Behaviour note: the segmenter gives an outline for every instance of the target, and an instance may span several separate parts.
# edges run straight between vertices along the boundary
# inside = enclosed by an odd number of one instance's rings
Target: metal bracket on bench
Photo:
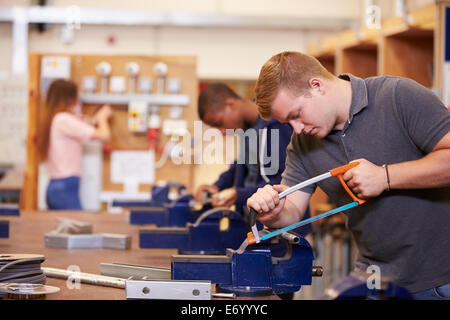
[[[162,268],[136,265],[113,263],[100,263],[100,272],[102,275],[121,278],[125,279],[136,280],[171,280],[171,268]]]
[[[126,299],[159,299],[182,300],[211,300],[211,281],[173,281],[151,280],[144,281],[130,280],[126,280]]]

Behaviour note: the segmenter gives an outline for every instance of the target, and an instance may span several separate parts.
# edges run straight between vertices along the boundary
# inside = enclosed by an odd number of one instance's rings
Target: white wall
[[[169,28],[165,27],[157,31],[158,37],[157,54],[194,55],[198,56],[198,75],[200,79],[256,79],[262,64],[274,54],[286,50],[303,51],[305,46],[304,32],[288,30],[260,30],[238,29],[231,30],[222,28]]]
[[[308,43],[317,41],[339,30],[295,30],[262,28],[186,27],[162,26],[158,27],[146,26],[104,26],[82,25],[81,30],[77,30],[73,44],[62,44],[60,40],[61,25],[52,25],[45,32],[39,33],[35,30],[31,30],[29,36],[29,52],[65,53],[171,55],[194,55],[198,57],[198,75],[200,79],[255,79],[262,64],[274,54],[284,50],[305,50]],[[114,9],[147,10],[168,13],[180,12],[206,14],[222,14],[236,16],[282,17],[310,18],[351,19],[362,22],[364,0],[280,0],[276,1],[270,0],[132,0],[123,1],[115,0],[50,0],[46,3],[51,6],[66,6],[75,4],[81,7]],[[0,55],[0,70],[8,70],[11,62],[11,27],[9,23],[0,23],[0,44],[2,48]],[[395,0],[375,0],[373,3],[381,7],[383,17],[393,16]],[[408,10],[431,4],[434,0],[406,0],[404,9]],[[35,4],[32,0],[22,0],[18,1],[2,0],[0,6],[25,5]],[[106,40],[110,36],[115,36],[117,40],[114,45],[109,45]]]
[[[256,79],[262,64],[274,54],[286,50],[293,50],[300,51],[305,50],[306,44],[311,38],[311,34],[306,35],[306,32],[291,30],[270,30],[210,28],[147,27],[129,26],[83,26],[75,32],[75,41],[71,44],[64,44],[59,40],[62,25],[54,25],[42,33],[34,30],[29,33],[29,52],[58,53],[113,54],[170,55],[194,55],[198,57],[198,75],[200,79]],[[117,39],[113,45],[108,44],[107,40],[109,36],[113,36]],[[314,35],[323,36],[326,32],[314,32]]]
[[[398,0],[374,0],[374,4],[379,6],[381,8],[382,18],[387,18],[391,17],[395,15],[395,9],[396,3],[394,3]],[[407,12],[416,9],[424,7],[435,3],[435,0],[404,0],[404,10]]]
[[[360,13],[361,0],[355,0],[276,0],[188,0],[129,0],[125,1],[121,0],[77,0],[76,2],[72,0],[55,0],[48,1],[48,5],[63,6],[73,5],[75,4],[81,7],[98,8],[120,8],[138,10],[152,10],[166,12],[190,12],[210,14],[215,13],[244,15],[267,16],[288,16],[309,17],[314,16],[318,17],[341,18],[358,18]]]
[[[9,74],[11,67],[12,44],[12,27],[11,23],[0,23],[0,48],[3,48],[0,51],[0,70],[8,73]]]

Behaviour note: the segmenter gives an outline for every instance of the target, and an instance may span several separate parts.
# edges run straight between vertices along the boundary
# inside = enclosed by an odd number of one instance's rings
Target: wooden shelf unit
[[[380,46],[382,54],[381,58],[379,75],[390,75],[411,78],[424,86],[429,88],[433,88],[434,62],[434,31],[418,29],[410,29],[396,34],[382,36]]]
[[[436,5],[431,5],[408,12],[404,17],[395,17],[383,20],[380,30],[364,28],[357,30],[346,30],[332,37],[324,39],[319,45],[323,50],[313,50],[314,44],[308,45],[308,53],[316,57],[328,69],[333,68],[335,74],[350,73],[363,78],[379,75],[390,75],[410,78],[429,88],[436,87],[435,54],[436,38],[435,33],[436,23]],[[334,52],[328,49],[334,44]]]
[[[380,47],[379,75],[390,75],[410,78],[429,88],[434,87],[434,47],[435,43],[434,30],[434,6],[429,6],[410,12],[405,18],[397,17],[384,20],[382,26],[382,34],[379,45]]]
[[[339,49],[336,56],[337,64],[336,70],[338,74],[345,73],[349,73],[362,78],[376,76],[378,71],[378,46],[377,46],[379,34],[378,30],[363,29],[358,32],[354,30],[348,30],[339,34]]]
[[[324,39],[320,44],[321,45],[317,45],[311,44],[313,45],[308,46],[308,53],[318,59],[321,64],[332,74],[336,74],[336,51],[337,37],[333,36],[334,37],[329,37]]]

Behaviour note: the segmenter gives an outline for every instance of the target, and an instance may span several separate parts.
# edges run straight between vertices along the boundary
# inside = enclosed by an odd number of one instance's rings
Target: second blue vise
[[[140,230],[139,239],[140,248],[153,248],[178,249],[180,254],[207,254],[211,255],[218,254],[224,254],[227,248],[232,248],[237,249],[248,231],[247,225],[240,215],[234,211],[222,208],[207,210],[200,214],[194,222],[185,224],[185,227],[165,227]]]

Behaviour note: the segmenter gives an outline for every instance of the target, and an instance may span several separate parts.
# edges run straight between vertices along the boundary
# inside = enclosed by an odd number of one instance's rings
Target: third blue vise
[[[191,204],[191,200],[193,200],[193,196],[189,194],[182,196],[176,200],[172,201],[171,203],[167,203],[161,206],[129,208],[129,220],[130,224],[139,225],[155,225],[159,227],[184,227],[189,222],[193,222],[201,214],[201,210],[195,210]]]
[[[134,208],[135,207],[159,207],[163,206],[172,202],[170,192],[171,190],[175,191],[175,198],[178,198],[183,192],[186,188],[182,185],[174,182],[170,182],[162,185],[157,185],[152,186],[150,195],[148,200],[137,200],[131,199],[113,200],[112,205],[114,207]]]
[[[218,254],[224,254],[227,248],[232,248],[237,249],[248,231],[247,225],[239,213],[223,208],[216,208],[207,210],[201,213],[193,223],[188,223],[183,227],[176,227],[156,228],[140,230],[139,240],[140,248],[155,248],[178,249],[180,254],[207,254],[211,255]]]
[[[173,182],[162,185],[156,185],[152,186],[151,196],[151,200],[117,200],[113,201],[113,207],[121,207],[129,210],[129,220],[130,224],[139,225],[156,225],[160,227],[184,227],[186,223],[194,221],[199,214],[199,210],[194,210],[190,204],[193,199],[192,195],[185,192],[185,186]]]

